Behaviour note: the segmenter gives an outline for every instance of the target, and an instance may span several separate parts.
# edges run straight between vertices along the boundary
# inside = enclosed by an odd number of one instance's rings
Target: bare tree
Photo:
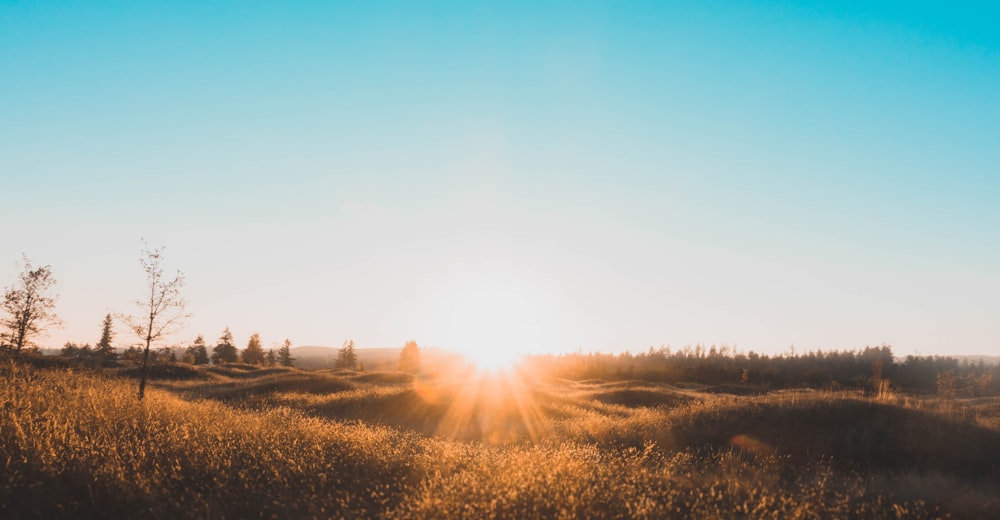
[[[164,277],[161,265],[163,248],[151,249],[144,247],[139,260],[147,277],[148,297],[143,297],[134,301],[142,313],[133,315],[119,315],[129,327],[145,344],[142,359],[142,365],[138,396],[139,400],[143,400],[147,378],[150,349],[152,344],[173,332],[190,316],[185,310],[187,302],[181,297],[180,290],[184,284],[184,275],[179,270],[172,280],[167,281]]]
[[[27,257],[23,257],[23,270],[16,282],[4,292],[2,308],[8,316],[0,320],[0,325],[7,330],[0,335],[0,344],[15,350],[18,357],[23,347],[32,345],[31,338],[41,333],[45,324],[58,325],[60,321],[53,311],[58,297],[48,294],[56,282],[49,265],[33,268]]]

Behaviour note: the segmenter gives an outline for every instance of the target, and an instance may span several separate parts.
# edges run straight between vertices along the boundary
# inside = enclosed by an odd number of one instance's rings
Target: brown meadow
[[[522,373],[519,377],[462,373],[425,379],[398,372],[304,371],[296,369],[164,364],[155,366],[145,401],[135,400],[136,374],[125,369],[81,369],[54,363],[4,362],[0,392],[0,514],[6,518],[102,517],[127,518],[459,518],[882,518],[997,517],[1000,513],[1000,397],[943,400],[896,393],[876,396],[847,391],[785,390],[738,395],[702,385],[674,385],[644,381],[563,380]]]

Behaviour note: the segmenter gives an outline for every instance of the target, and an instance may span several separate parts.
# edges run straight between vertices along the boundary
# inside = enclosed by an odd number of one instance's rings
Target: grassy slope
[[[641,382],[530,384],[499,380],[420,381],[395,373],[357,374],[290,370],[166,369],[143,404],[135,401],[135,383],[125,376],[6,365],[0,371],[0,516],[5,517],[304,517],[696,517],[918,517],[948,514],[971,517],[1000,516],[1000,443],[995,400],[974,403],[981,416],[961,408],[905,399],[879,403],[855,396],[800,392],[741,397],[710,394]]]

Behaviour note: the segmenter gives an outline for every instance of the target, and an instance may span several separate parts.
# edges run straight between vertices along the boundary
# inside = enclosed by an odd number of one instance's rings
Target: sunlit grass
[[[881,401],[853,393],[791,391],[759,396],[712,395],[660,384],[637,382],[536,382],[530,377],[466,374],[438,380],[388,373],[342,373],[265,370],[198,369],[206,376],[156,380],[142,403],[135,399],[135,381],[113,374],[5,365],[0,376],[0,517],[307,517],[472,518],[855,517],[859,518],[963,516],[988,517],[1000,510],[995,454],[1000,449],[996,399],[981,399],[966,405],[903,397]]]

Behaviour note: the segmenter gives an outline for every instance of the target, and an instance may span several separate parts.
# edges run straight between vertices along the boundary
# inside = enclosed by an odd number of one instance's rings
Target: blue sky
[[[212,341],[229,324],[241,342],[255,330],[266,340],[336,345],[351,337],[361,346],[400,346],[407,340],[459,349],[614,350],[719,342],[762,351],[860,347],[888,342],[900,353],[1000,353],[1000,170],[1000,8],[987,3],[846,2],[538,3],[228,2],[0,2],[0,178],[2,182],[0,279],[9,284],[21,254],[54,267],[65,325],[45,341],[96,341],[104,313],[126,311],[143,284],[136,259],[141,237],[165,247],[168,264],[185,271],[194,319],[173,341],[185,343],[201,332]]]

